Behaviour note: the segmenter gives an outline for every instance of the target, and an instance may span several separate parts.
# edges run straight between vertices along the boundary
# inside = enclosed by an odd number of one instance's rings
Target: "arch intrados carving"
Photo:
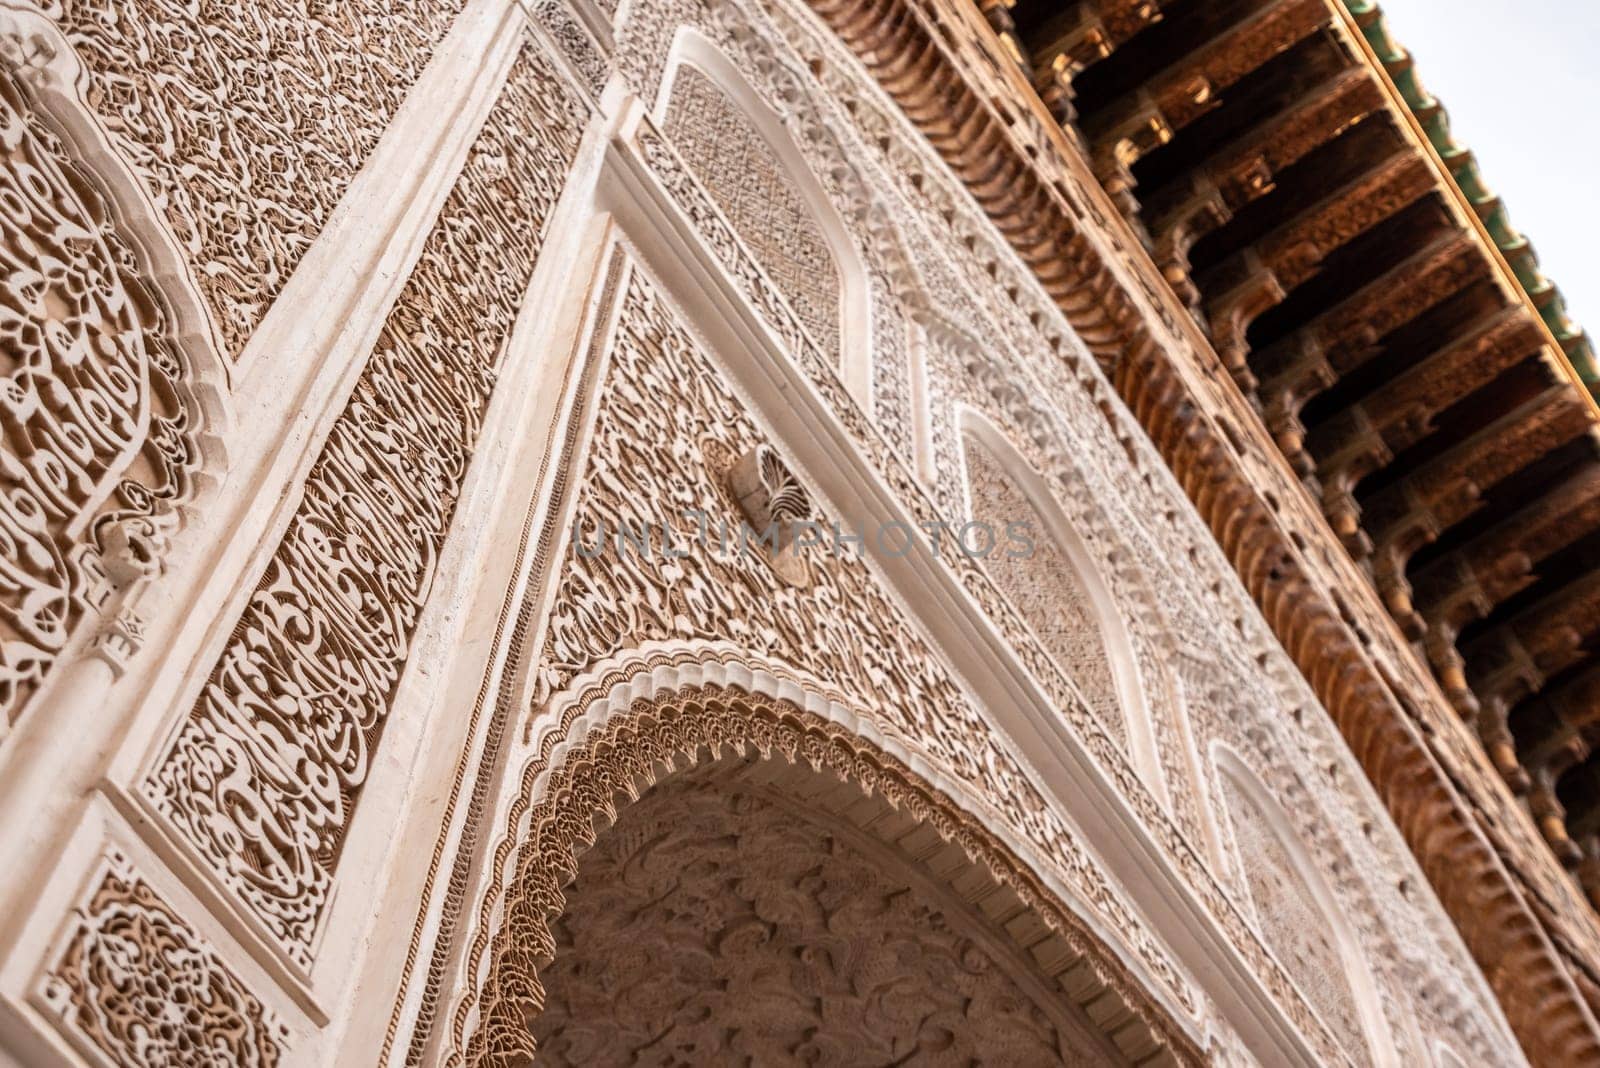
[[[1224,741],[1214,741],[1210,748],[1211,763],[1217,772],[1245,796],[1262,816],[1268,830],[1292,860],[1319,913],[1333,933],[1349,989],[1357,1008],[1362,1032],[1370,1053],[1380,1063],[1395,1063],[1398,1057],[1391,1033],[1383,1013],[1377,984],[1358,938],[1326,876],[1306,846],[1287,812],[1244,758]],[[1230,821],[1236,814],[1228,811]]]
[[[784,166],[787,178],[793,183],[828,247],[839,274],[839,372],[851,394],[864,411],[872,411],[871,305],[870,288],[863,256],[841,214],[821,184],[785,122],[770,106],[728,55],[695,26],[680,26],[674,37],[651,116],[657,127],[665,129],[667,114],[679,72],[686,64],[707,78],[751,124]]]
[[[840,808],[872,803],[899,818],[872,821],[937,835],[941,861],[960,864],[940,877],[949,883],[983,877],[981,908],[1056,976],[1093,977],[1079,1005],[1108,996],[1118,998],[1113,1027],[1118,1044],[1142,1057],[1164,1045],[1181,1061],[1198,1061],[1198,1050],[1167,1010],[1144,995],[1111,951],[1078,920],[1076,912],[983,819],[936,784],[937,770],[893,754],[894,739],[874,740],[866,722],[830,695],[783,668],[749,660],[730,649],[666,651],[579,680],[540,715],[540,731],[526,742],[537,755],[526,765],[506,822],[514,830],[497,841],[489,857],[491,886],[481,902],[466,962],[466,995],[453,1011],[448,1064],[478,1063],[481,1058],[511,1062],[532,1053],[525,1021],[544,1003],[538,974],[556,950],[548,922],[564,908],[563,886],[576,875],[576,856],[650,787],[683,771],[718,761],[778,761],[822,777]]]

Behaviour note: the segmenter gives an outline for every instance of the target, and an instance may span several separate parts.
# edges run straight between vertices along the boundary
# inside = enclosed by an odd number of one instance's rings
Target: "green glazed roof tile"
[[[1391,36],[1378,3],[1373,0],[1342,0],[1450,172],[1465,198],[1476,208],[1488,232],[1513,269],[1516,278],[1537,308],[1590,392],[1600,398],[1600,364],[1584,331],[1570,319],[1559,290],[1543,275],[1531,245],[1511,223],[1505,207],[1488,188],[1470,151],[1452,137],[1447,112],[1418,79],[1411,56]]]

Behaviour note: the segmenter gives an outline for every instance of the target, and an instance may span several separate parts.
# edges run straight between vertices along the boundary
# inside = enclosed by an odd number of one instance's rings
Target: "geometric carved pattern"
[[[1013,603],[1060,666],[1080,687],[1088,704],[1109,734],[1126,745],[1126,731],[1107,649],[1089,595],[1070,558],[1058,544],[1030,499],[986,446],[975,435],[962,434],[973,522],[986,524],[989,533],[974,538],[975,542],[992,535],[997,548],[982,561],[991,577]],[[1025,536],[1032,540],[1031,554],[1010,541],[1007,530],[1010,524],[1026,524]]]
[[[908,874],[909,859],[869,842],[839,817],[827,821],[779,792],[677,777],[652,789],[581,855],[563,915],[552,923],[556,960],[542,973],[547,1002],[532,1024],[541,1064],[564,1065],[632,1064],[643,1058],[681,1063],[1003,1065],[1105,1065],[1115,1056],[1072,1024],[1067,1001],[1024,955],[999,952],[1004,937],[946,888]],[[1012,972],[1024,968],[1034,982],[1019,983]]]
[[[1370,1055],[1343,960],[1329,921],[1316,901],[1298,865],[1278,837],[1256,801],[1227,774],[1219,774],[1218,780],[1251,897],[1265,939],[1352,1057],[1360,1063],[1369,1063]]]
[[[329,894],[334,870],[426,598],[509,335],[532,270],[543,226],[569,168],[586,113],[530,45],[513,69],[344,410],[306,479],[297,511],[187,720],[143,788],[153,803],[303,966]]]
[[[341,0],[337,3],[264,0],[196,5],[189,0],[63,0],[54,15],[89,73],[88,98],[120,150],[160,204],[220,326],[226,352],[236,356],[377,141],[465,0],[429,0],[397,8],[386,0]]]
[[[41,995],[62,1023],[100,1049],[114,1064],[132,1066],[214,1066],[218,1068],[270,1068],[280,1062],[286,1033],[275,1016],[247,991],[210,946],[131,868],[125,856],[113,848],[98,871],[98,883],[79,908],[69,941],[41,982]]]
[[[5,279],[0,284],[0,717],[15,719],[89,609],[103,603],[113,587],[158,568],[165,536],[178,521],[174,505],[189,496],[200,457],[195,437],[201,417],[155,296],[142,280],[132,251],[118,236],[107,202],[37,112],[14,78],[0,73],[0,248],[5,258]]]
[[[796,189],[785,165],[739,107],[698,69],[686,63],[677,68],[663,128],[684,159],[824,352],[837,359],[840,349],[840,281],[832,253],[800,191]]]

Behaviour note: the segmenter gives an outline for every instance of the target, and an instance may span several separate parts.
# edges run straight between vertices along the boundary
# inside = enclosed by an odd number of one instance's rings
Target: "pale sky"
[[[1600,170],[1600,0],[1384,0],[1382,5],[1394,38],[1414,56],[1421,82],[1446,106],[1457,141],[1473,150],[1488,186],[1504,198],[1513,225],[1533,243],[1545,272],[1564,292],[1571,316],[1594,337],[1600,337],[1600,217],[1594,205]]]

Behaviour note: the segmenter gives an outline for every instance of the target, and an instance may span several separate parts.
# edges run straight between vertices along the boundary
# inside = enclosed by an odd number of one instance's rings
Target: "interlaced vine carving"
[[[1023,614],[1043,644],[1083,690],[1092,710],[1120,744],[1126,745],[1126,728],[1108,653],[1089,594],[1073,564],[1027,496],[983,443],[968,433],[962,439],[973,521],[984,524],[998,541],[1011,523],[1025,523],[1030,551],[1008,547],[985,558],[989,574]]]
[[[183,1065],[210,1068],[272,1068],[282,1062],[287,1033],[277,1016],[248,991],[205,940],[135,871],[121,851],[113,850],[101,865],[89,894],[76,910],[68,943],[43,977],[40,995],[62,1022],[119,1065],[146,1068]]]
[[[0,72],[0,246],[6,257],[5,280],[0,285],[0,716],[15,719],[90,611],[106,602],[114,590],[157,571],[180,517],[178,506],[191,498],[201,461],[199,435],[202,418],[190,369],[168,332],[166,316],[93,177],[79,166],[17,79]]]
[[[298,961],[307,964],[341,849],[431,584],[513,321],[529,280],[543,228],[564,180],[587,112],[535,45],[526,45],[487,121],[353,392],[306,479],[296,514],[184,725],[142,787],[149,799]]]
[[[260,0],[247,3],[194,3],[189,0],[45,0],[40,6],[57,21],[89,73],[88,100],[165,213],[219,322],[225,350],[236,356],[383,132],[465,0],[434,0],[406,5],[402,14],[387,0]]]

